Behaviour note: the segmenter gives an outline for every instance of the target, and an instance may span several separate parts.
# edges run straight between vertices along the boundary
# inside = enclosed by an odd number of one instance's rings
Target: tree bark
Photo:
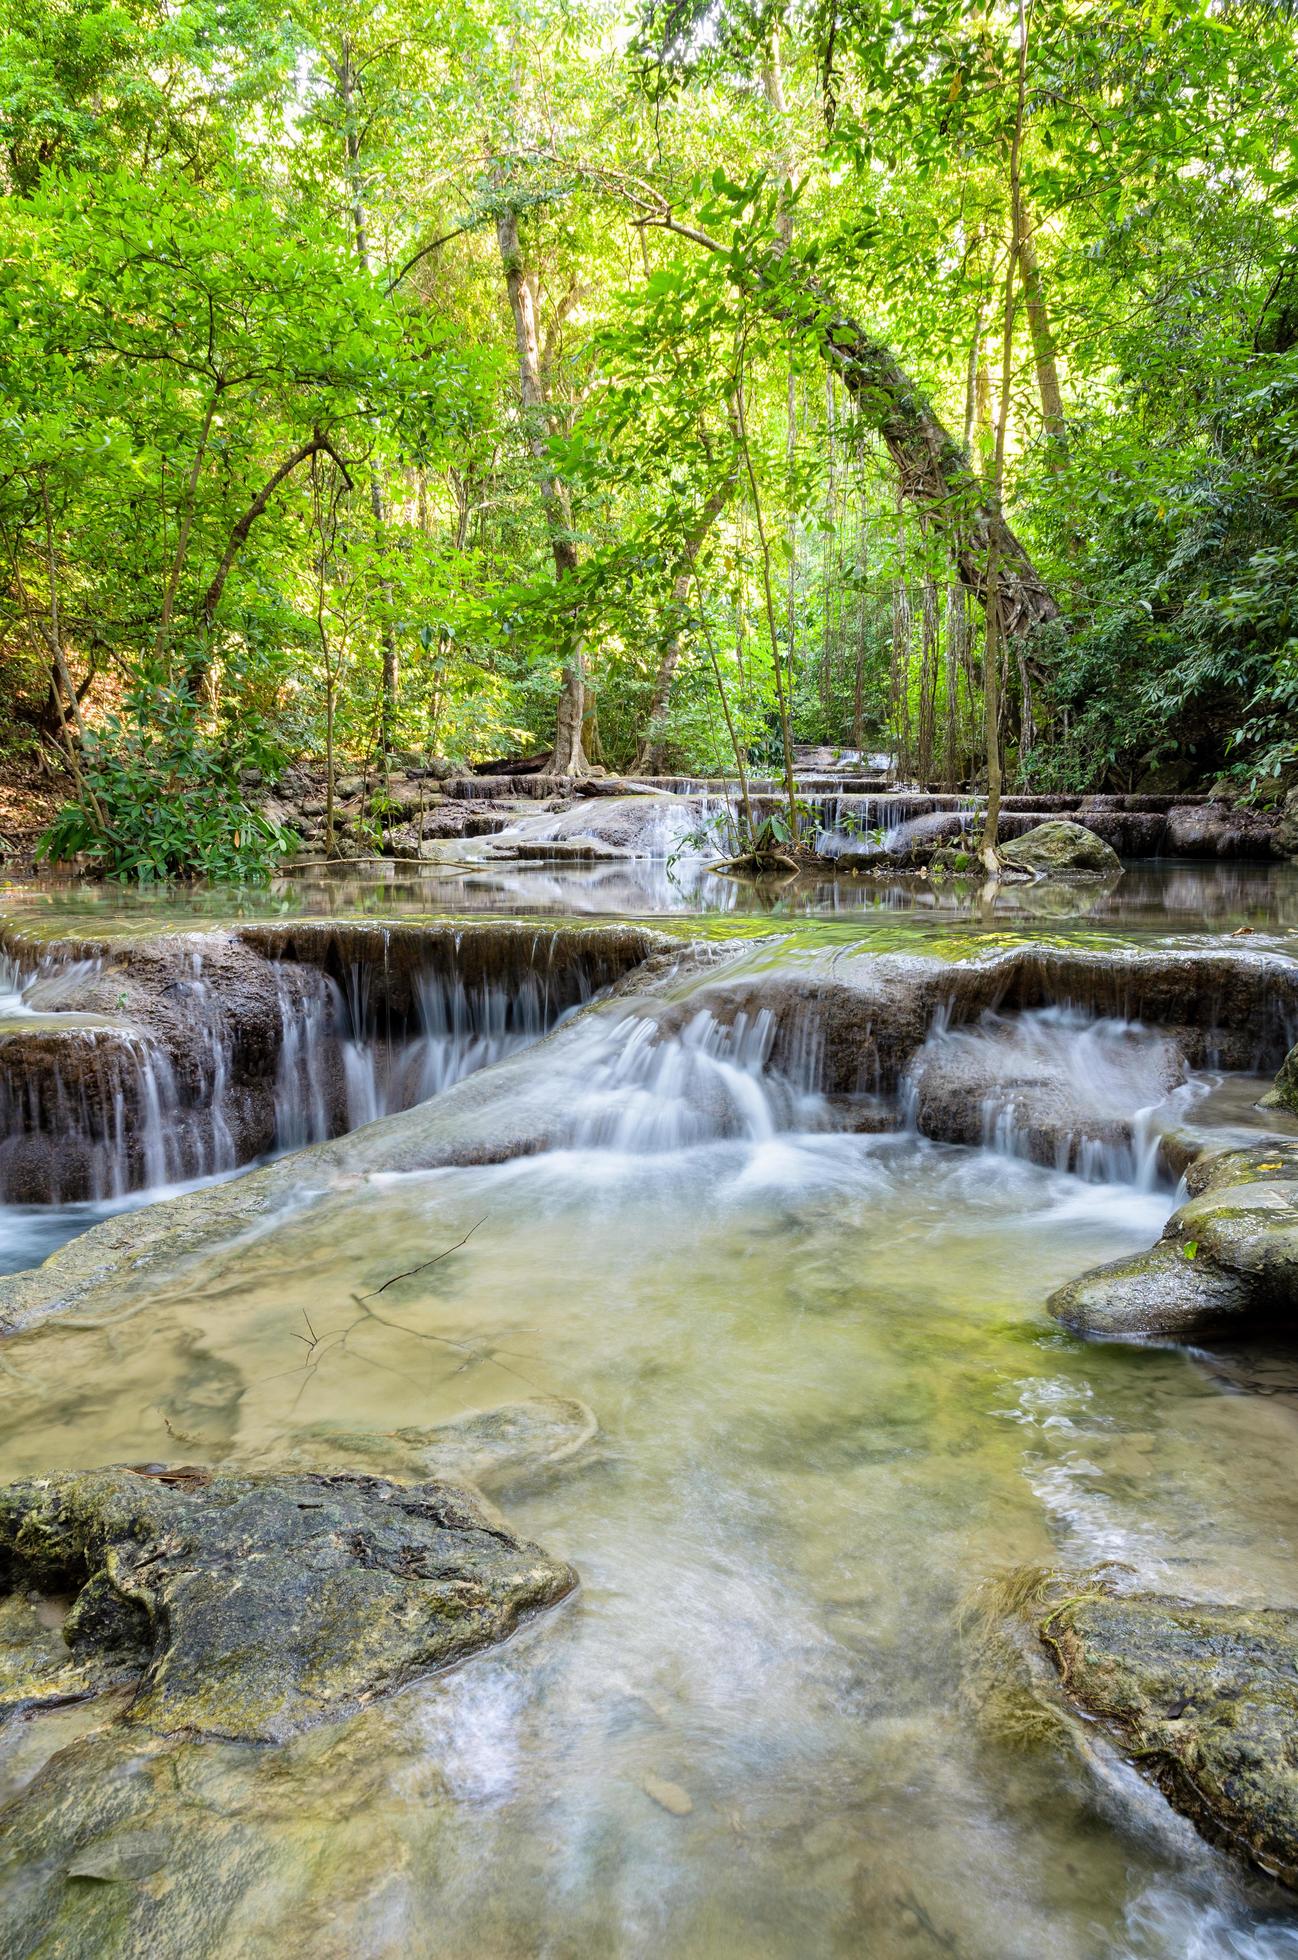
[[[1056,351],[1040,268],[1030,225],[1025,223],[1019,247],[1021,278],[1032,343],[1044,433],[1047,440],[1047,464],[1056,473],[1065,467],[1067,431],[1057,366]]]
[[[1000,733],[1000,673],[1003,643],[1025,630],[1007,621],[999,531],[991,529],[986,566],[987,573],[984,678],[984,709],[988,780],[987,801],[979,855],[990,877],[999,872],[998,838],[1002,780]],[[1025,0],[1018,0],[1019,45],[1016,118],[1010,160],[1011,222],[1004,291],[1001,386],[990,489],[990,513],[994,521],[1001,517],[1012,367],[1016,288],[1024,227],[1020,167],[1025,112],[1028,34]]]
[[[576,575],[579,561],[572,533],[571,511],[566,489],[555,473],[549,453],[547,408],[540,372],[534,285],[523,263],[515,211],[504,208],[497,217],[498,245],[514,322],[522,406],[529,451],[539,467],[541,493],[556,577],[561,585]],[[575,628],[565,656],[557,715],[553,768],[556,774],[578,776],[588,767],[582,744],[585,685],[584,659],[580,635]]]
[[[267,481],[233,527],[224,554],[204,597],[201,615],[205,637],[210,639],[217,609],[230,571],[256,520],[264,514],[275,491],[300,464],[316,454],[325,453],[332,457],[349,487],[351,482],[347,469],[328,438],[318,430],[288,456]],[[199,691],[207,664],[206,652],[196,679],[191,671],[191,690]]]

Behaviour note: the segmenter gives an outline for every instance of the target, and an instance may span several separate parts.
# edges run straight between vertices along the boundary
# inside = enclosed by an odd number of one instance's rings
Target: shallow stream
[[[320,1180],[309,1157],[272,1218],[140,1285],[127,1308],[56,1318],[5,1343],[0,1391],[0,1478],[127,1460],[264,1463],[322,1425],[389,1433],[540,1395],[579,1399],[596,1414],[599,1437],[569,1462],[507,1479],[490,1492],[517,1529],[578,1566],[582,1590],[504,1648],[277,1750],[211,1743],[128,1749],[90,1739],[84,1772],[112,1788],[94,1837],[101,1876],[71,1879],[63,1822],[27,1816],[0,1871],[0,1903],[17,1952],[525,1956],[935,1956],[1011,1960],[1298,1955],[1298,1911],[1209,1848],[1112,1752],[1080,1732],[1027,1747],[1008,1733],[977,1608],[1012,1567],[1122,1561],[1163,1591],[1279,1605],[1298,1599],[1294,1394],[1248,1394],[1182,1351],[1085,1345],[1058,1329],[1041,1304],[1054,1285],[1155,1238],[1175,1196],[1142,1159],[1093,1160],[1085,1178],[1027,1163],[992,1125],[993,1149],[842,1132],[815,1093],[762,1075],[759,1037],[720,1048],[697,1031],[651,1057],[613,1029],[552,1078],[564,1121],[555,1148],[491,1165]],[[1029,897],[935,905],[931,892],[854,894],[831,915],[795,894],[748,919],[739,887],[718,928],[788,932],[788,950],[955,943],[1055,932],[1092,946],[1215,938],[1252,923],[1259,942],[1293,952],[1298,890],[1288,872],[1232,867],[1134,874],[1124,892],[1041,919]],[[12,1790],[96,1717],[78,1708],[5,1730],[0,1772]],[[427,879],[406,889],[319,886],[261,901],[304,909],[436,910]],[[35,1209],[0,1216],[17,1264],[89,1220]],[[105,915],[99,895],[30,895],[10,910],[23,921]],[[585,908],[582,872],[548,870],[553,909]],[[440,899],[471,910],[482,895],[440,873]],[[1129,1108],[1160,1094],[1159,1079],[1131,1070]],[[362,1297],[464,1239],[459,1249],[366,1302]],[[1205,1077],[1189,1090],[1230,1103],[1233,1084]],[[1121,1070],[1103,1079],[1105,1104],[1123,1100]]]

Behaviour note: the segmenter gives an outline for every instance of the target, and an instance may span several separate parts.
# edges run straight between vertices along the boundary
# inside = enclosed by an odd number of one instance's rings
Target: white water
[[[951,1027],[941,1019],[909,1065],[902,1087],[902,1103],[910,1128],[932,1128],[924,1105],[934,1095],[940,1108],[956,1097],[978,1102],[981,1144],[1001,1156],[1043,1162],[1091,1181],[1154,1189],[1160,1181],[1160,1138],[1204,1090],[1204,1079],[1191,1076],[1174,1039],[1140,1024],[1055,1006],[1010,1016],[988,1013],[972,1026]]]

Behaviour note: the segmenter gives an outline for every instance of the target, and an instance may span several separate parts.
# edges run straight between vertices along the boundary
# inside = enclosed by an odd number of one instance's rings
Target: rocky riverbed
[[[1288,1054],[1298,1010],[1298,966],[1283,933],[1095,932],[1079,894],[1072,926],[1000,919],[702,923],[286,918],[103,929],[13,918],[6,943],[18,1001],[3,1027],[15,1076],[39,1087],[51,1025],[164,1055],[179,1086],[214,1025],[231,1027],[223,1094],[301,1116],[323,1083],[315,1141],[271,1131],[271,1163],[107,1218],[0,1288],[6,1371],[0,1426],[6,1856],[0,1880],[20,1952],[130,1946],[221,1955],[268,1934],[292,1952],[404,1951],[455,1920],[447,1951],[529,1951],[564,1928],[580,1949],[714,1951],[723,1921],[751,1952],[789,1953],[843,1939],[893,1951],[1178,1953],[1219,1937],[1268,1960],[1295,1922],[1271,1881],[1293,1875],[1287,1790],[1240,1765],[1279,1755],[1291,1721],[1283,1685],[1298,1527],[1282,1336],[1298,1122],[1257,1105]],[[1146,1324],[1060,1312],[1095,1267],[1137,1267],[1162,1230],[1177,1303],[1231,1290],[1239,1311]],[[961,1629],[971,1596],[998,1583],[1002,1693],[1044,1711],[1037,1724],[973,1721]],[[386,1113],[329,1098],[369,1054],[373,1081],[396,1084]],[[77,1109],[102,1145],[115,1103],[86,1091]],[[212,1068],[179,1111],[220,1114]],[[150,1106],[122,1097],[123,1136],[136,1137]]]

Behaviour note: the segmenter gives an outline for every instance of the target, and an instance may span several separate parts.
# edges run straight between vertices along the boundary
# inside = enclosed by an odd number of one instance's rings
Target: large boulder
[[[1298,1144],[1282,1139],[1271,1139],[1244,1149],[1227,1151],[1192,1166],[1186,1176],[1193,1196],[1170,1217],[1160,1241],[1148,1251],[1094,1269],[1050,1295],[1050,1313],[1077,1331],[1098,1337],[1196,1340],[1281,1326],[1290,1331],[1298,1301]]]
[[[1122,868],[1114,850],[1090,829],[1066,819],[1050,819],[998,847],[1003,862],[1013,869],[1028,871],[1038,875],[1106,875]]]
[[[1163,1792],[1209,1839],[1250,1859],[1290,1886],[1298,1885],[1298,1625],[1298,1610],[1207,1604],[1149,1593],[1115,1593],[1103,1577],[1082,1577],[1056,1589],[1064,1597],[1039,1625],[1040,1639],[1058,1668],[1066,1696],[1088,1717],[1103,1724]]]
[[[1175,806],[1168,812],[1166,848],[1171,855],[1226,859],[1269,858],[1275,855],[1275,818],[1268,812],[1217,802]]]
[[[427,1671],[456,1662],[511,1633],[524,1617],[559,1600],[577,1583],[573,1569],[513,1535],[479,1497],[447,1484],[402,1485],[366,1475],[215,1476],[206,1471],[109,1469],[41,1478],[0,1489],[0,1570],[6,1590],[75,1597],[63,1627],[72,1658],[108,1680],[138,1678],[127,1720],[154,1730],[277,1742],[323,1719],[341,1716]],[[10,1671],[5,1698],[13,1707],[41,1699]],[[49,1676],[49,1656],[37,1649],[32,1657],[41,1681]]]

